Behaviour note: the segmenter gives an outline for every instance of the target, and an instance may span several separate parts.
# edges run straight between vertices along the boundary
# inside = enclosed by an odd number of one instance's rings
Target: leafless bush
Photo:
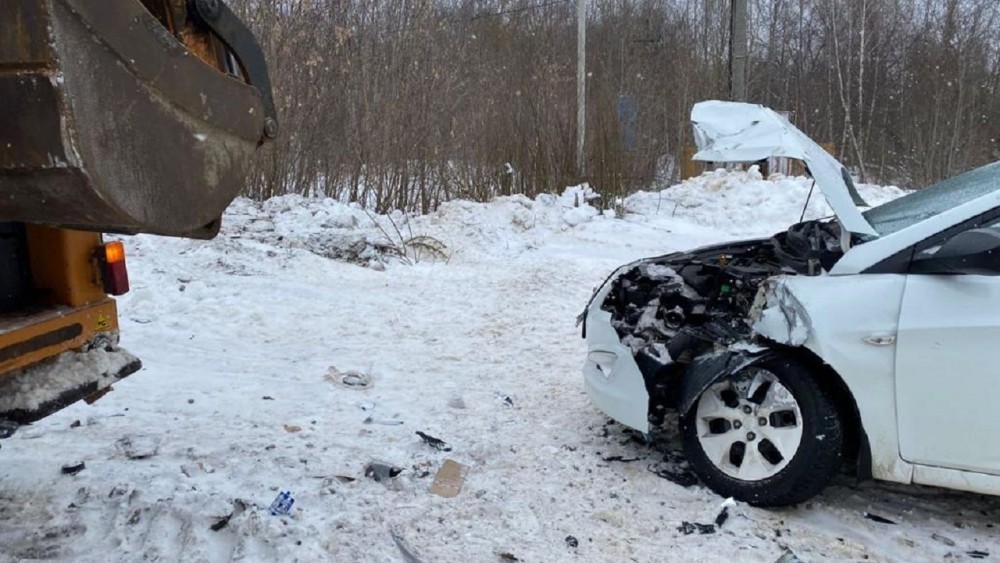
[[[636,189],[671,180],[690,138],[688,116],[693,102],[726,96],[727,0],[590,0],[588,16],[588,131],[585,178],[577,177],[575,166],[575,2],[557,0],[232,0],[232,5],[257,33],[269,58],[283,130],[275,148],[251,170],[247,193],[256,199],[284,193],[323,194],[360,203],[376,211],[427,212],[449,198],[485,200],[501,194],[552,192],[585,179],[610,202]],[[928,182],[998,157],[1000,146],[1000,9],[994,0],[751,0],[749,87],[751,100],[791,112],[794,122],[817,139],[836,143],[839,155],[868,181]],[[637,110],[634,127],[624,126],[618,108],[627,99]]]

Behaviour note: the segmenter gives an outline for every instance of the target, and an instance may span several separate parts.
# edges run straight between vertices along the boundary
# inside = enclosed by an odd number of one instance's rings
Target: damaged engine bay
[[[662,418],[665,410],[677,407],[681,372],[696,359],[726,349],[760,350],[753,328],[754,308],[763,306],[760,290],[764,281],[779,275],[820,275],[831,268],[843,254],[840,244],[841,229],[836,221],[809,221],[795,225],[771,238],[725,244],[643,260],[617,276],[601,308],[612,314],[612,323],[622,343],[630,348],[643,375],[650,398],[651,420]]]

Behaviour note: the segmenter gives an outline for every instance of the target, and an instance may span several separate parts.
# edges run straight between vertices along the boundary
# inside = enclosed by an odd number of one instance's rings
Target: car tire
[[[818,494],[839,470],[843,460],[843,425],[834,399],[817,381],[809,369],[794,358],[774,356],[714,383],[700,395],[687,413],[682,413],[680,424],[682,442],[688,460],[694,471],[708,487],[723,497],[730,497],[757,506],[783,506],[802,502]]]

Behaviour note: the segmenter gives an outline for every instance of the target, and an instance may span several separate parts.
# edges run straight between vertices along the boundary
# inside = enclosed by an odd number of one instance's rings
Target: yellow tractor
[[[101,233],[144,233],[204,239],[217,235],[223,211],[242,188],[250,159],[277,134],[277,119],[265,60],[256,39],[221,0],[4,0],[0,6],[0,438],[79,400],[99,398],[116,381],[137,371],[142,363],[118,346],[118,317],[114,297],[129,291],[124,245],[118,241],[105,243]]]

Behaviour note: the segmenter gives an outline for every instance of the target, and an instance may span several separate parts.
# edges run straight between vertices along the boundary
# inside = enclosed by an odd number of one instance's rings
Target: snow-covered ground
[[[840,480],[819,498],[796,508],[763,511],[738,503],[715,534],[685,533],[683,523],[713,523],[724,500],[699,485],[683,486],[658,475],[685,476],[670,437],[651,447],[608,420],[586,400],[579,372],[585,351],[574,321],[593,289],[616,265],[637,258],[748,235],[771,234],[798,220],[810,186],[805,179],[760,180],[743,173],[713,173],[658,193],[639,193],[617,206],[628,213],[621,219],[585,204],[587,192],[573,188],[561,196],[509,197],[486,204],[451,202],[426,218],[378,217],[336,202],[284,197],[260,205],[238,200],[228,212],[222,236],[209,243],[142,236],[127,239],[133,291],[120,301],[123,344],[147,365],[95,405],[78,404],[4,441],[0,453],[0,559],[216,561],[406,561],[393,535],[422,561],[774,561],[789,550],[801,559],[905,561],[998,557],[1000,499],[927,488]],[[445,458],[468,467],[463,488],[453,499],[428,491]],[[268,506],[280,491],[291,491],[296,501],[289,517],[269,515]],[[404,469],[382,483],[364,475],[373,460]],[[860,186],[863,195],[875,204],[899,195],[899,189]],[[830,212],[816,192],[806,218]],[[450,451],[431,448],[416,431],[443,439]],[[402,261],[385,255],[415,236]],[[83,461],[87,467],[75,475],[61,474],[62,465]]]

